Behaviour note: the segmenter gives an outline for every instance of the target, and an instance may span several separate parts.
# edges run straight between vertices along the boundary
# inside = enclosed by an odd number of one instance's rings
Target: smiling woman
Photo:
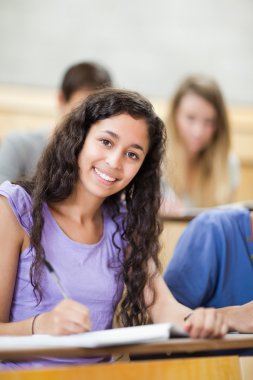
[[[192,311],[176,301],[167,288],[159,272],[159,235],[161,230],[158,215],[160,204],[160,182],[162,158],[165,147],[165,126],[154,112],[151,103],[137,93],[113,89],[105,89],[91,95],[77,108],[70,113],[56,130],[39,163],[34,177],[14,184],[6,181],[0,188],[0,271],[5,274],[0,278],[0,335],[20,335],[41,334],[66,335],[91,330],[102,330],[111,328],[116,308],[120,304],[118,317],[125,326],[144,324],[151,320],[156,323],[165,321],[179,324],[193,337],[218,337],[224,334],[227,328],[220,315],[213,310],[197,309],[184,323],[184,318]],[[5,368],[97,362],[110,360],[106,358],[93,358],[47,359],[43,358],[32,362],[1,363],[0,368]],[[61,294],[44,266],[45,258],[52,265],[71,299],[61,300]]]
[[[149,143],[147,124],[144,119],[138,119],[134,118],[128,114],[121,114],[95,123],[89,132],[83,146],[78,159],[79,171],[79,178],[83,185],[88,189],[90,194],[99,195],[102,199],[122,190],[126,187],[138,172],[143,162],[148,151]]]

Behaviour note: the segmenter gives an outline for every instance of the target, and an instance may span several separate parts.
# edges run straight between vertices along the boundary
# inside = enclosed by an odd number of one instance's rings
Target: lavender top
[[[112,236],[117,227],[111,218],[109,209],[103,206],[103,236],[97,244],[84,244],[71,240],[61,229],[53,217],[46,203],[43,206],[43,214],[45,222],[42,235],[42,243],[47,260],[50,262],[61,279],[63,285],[73,299],[87,306],[90,311],[92,322],[92,331],[112,328],[112,324],[116,306],[121,298],[123,290],[123,281],[118,279],[122,266],[117,250],[112,242]],[[21,253],[20,257],[10,315],[10,321],[16,321],[23,320],[50,310],[62,300],[62,295],[46,268],[43,269],[41,288],[43,292],[43,298],[40,304],[36,307],[36,301],[30,281],[29,272],[34,251],[29,247]],[[0,187],[0,194],[6,197],[17,219],[29,236],[32,224],[31,209],[32,201],[28,193],[21,187],[6,181]],[[44,358],[40,360],[14,363],[10,362],[0,363],[0,369],[24,367],[36,367],[48,365],[67,364],[77,364],[103,361],[109,359],[99,358],[90,359],[84,358],[70,359]],[[122,240],[119,232],[115,237],[116,244],[121,248],[120,256],[122,257]],[[122,216],[119,216],[117,221],[121,227]]]

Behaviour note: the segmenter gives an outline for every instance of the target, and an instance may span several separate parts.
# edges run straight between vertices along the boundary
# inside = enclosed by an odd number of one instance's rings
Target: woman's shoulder
[[[32,201],[30,196],[22,186],[12,183],[8,181],[4,181],[0,186],[0,195],[4,196],[8,201],[11,208],[13,212],[23,227],[29,232],[31,225],[31,213]]]
[[[26,204],[31,205],[31,198],[30,196],[23,187],[17,184],[14,184],[8,181],[4,181],[0,186],[0,194],[13,201],[18,202],[22,204]]]

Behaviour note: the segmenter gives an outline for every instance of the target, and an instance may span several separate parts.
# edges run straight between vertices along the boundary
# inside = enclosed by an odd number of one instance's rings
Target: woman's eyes
[[[107,139],[100,139],[101,143],[106,146],[109,147],[113,146],[112,145],[111,141]]]
[[[99,139],[99,141],[105,146],[109,148],[110,148],[114,145],[113,144],[110,140],[103,138]],[[133,160],[138,160],[139,158],[138,154],[135,153],[131,151],[127,151],[126,154],[127,157]]]
[[[132,152],[127,152],[127,156],[131,159],[136,160],[138,160],[139,157],[136,153]]]
[[[209,127],[214,127],[215,125],[215,124],[214,120],[208,119],[204,120],[206,119],[201,119],[193,115],[189,115],[191,114],[187,115],[186,116],[186,117],[189,122],[193,122],[197,121],[202,123],[204,126]]]

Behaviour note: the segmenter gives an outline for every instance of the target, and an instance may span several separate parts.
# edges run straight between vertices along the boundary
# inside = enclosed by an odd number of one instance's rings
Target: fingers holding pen
[[[54,319],[57,326],[64,329],[66,334],[70,334],[83,332],[91,330],[91,323],[90,314],[88,308],[84,305],[72,300],[68,299],[63,301],[55,307],[54,312]]]
[[[44,257],[44,263],[48,271],[52,278],[55,282],[59,290],[62,294],[65,299],[57,305],[51,311],[40,316],[33,320],[32,325],[32,330],[35,331],[35,321],[38,328],[38,324],[40,321],[40,329],[39,333],[51,334],[56,335],[66,335],[88,331],[91,329],[91,322],[88,308],[84,305],[77,302],[69,298],[69,294],[63,285],[59,276],[55,270],[50,262]]]
[[[65,299],[58,304],[49,312],[39,315],[36,319],[34,326],[34,332],[38,334],[66,335],[85,332],[90,331],[91,327],[91,322],[89,310],[86,306],[79,303],[73,300],[69,299]]]

